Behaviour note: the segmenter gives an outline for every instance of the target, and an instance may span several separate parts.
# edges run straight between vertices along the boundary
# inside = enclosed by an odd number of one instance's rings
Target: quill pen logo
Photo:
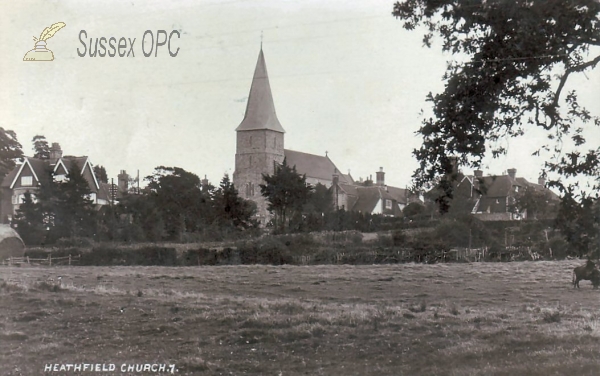
[[[39,38],[34,37],[35,44],[34,49],[27,52],[22,61],[54,61],[54,56],[51,50],[47,49],[47,40],[51,38],[55,33],[67,25],[63,22],[58,22],[44,29]]]

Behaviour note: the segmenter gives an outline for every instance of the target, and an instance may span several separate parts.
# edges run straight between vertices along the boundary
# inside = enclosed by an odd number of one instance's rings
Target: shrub
[[[256,241],[242,243],[238,248],[240,260],[241,264],[270,264],[275,265],[290,264],[293,260],[287,246],[278,239],[274,237],[266,237]]]
[[[120,249],[115,247],[103,246],[93,248],[91,251],[82,253],[81,260],[81,265],[94,266],[136,265],[153,266],[173,266],[177,265],[176,249],[172,248],[153,246],[145,247],[138,249]]]
[[[392,234],[392,241],[394,246],[400,246],[405,244],[407,240],[406,236],[402,230],[394,230]]]
[[[377,236],[377,242],[379,246],[384,247],[390,247],[394,245],[393,238],[392,236],[386,233],[378,233]]]
[[[567,255],[568,245],[566,241],[562,238],[560,237],[554,237],[550,239],[548,243],[548,247],[552,250],[552,257],[559,260],[564,259]]]
[[[61,238],[56,241],[56,246],[62,248],[70,248],[74,247],[85,248],[90,248],[94,245],[93,240],[83,237],[74,237],[70,238]]]

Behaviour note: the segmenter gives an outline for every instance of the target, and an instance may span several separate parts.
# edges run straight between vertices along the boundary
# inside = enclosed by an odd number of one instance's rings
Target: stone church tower
[[[267,208],[267,202],[260,192],[259,184],[263,183],[262,174],[273,174],[276,165],[284,162],[284,130],[277,118],[265,63],[263,52],[261,47],[250,90],[244,119],[236,129],[237,136],[235,162],[235,170],[233,174],[233,182],[241,197],[256,202],[258,219],[264,225],[270,217]]]

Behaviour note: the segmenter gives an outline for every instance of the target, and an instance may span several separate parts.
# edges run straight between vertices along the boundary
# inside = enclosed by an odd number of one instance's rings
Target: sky
[[[0,22],[5,30],[0,35],[0,126],[15,131],[26,155],[33,155],[31,139],[38,133],[61,145],[65,155],[88,155],[93,164],[105,166],[110,179],[124,169],[132,175],[148,176],[156,166],[178,166],[218,184],[223,175],[234,171],[235,129],[242,121],[255,65],[262,44],[278,118],[285,129],[285,148],[330,157],[342,172],[350,171],[355,179],[372,175],[383,166],[388,186],[411,186],[411,175],[418,165],[411,152],[422,144],[417,134],[424,113],[431,111],[425,95],[443,90],[442,74],[451,55],[442,53],[439,44],[430,49],[422,45],[422,32],[403,30],[402,23],[391,15],[393,1],[270,0],[142,1],[36,1],[0,2]],[[517,168],[517,175],[536,182],[544,160],[529,156],[541,142],[541,132],[531,132],[519,140],[505,140],[509,155],[483,161],[485,174],[501,174],[509,168]],[[136,38],[133,47],[134,57],[79,57],[84,48],[79,35],[83,29],[89,38]],[[56,58],[51,62],[23,62],[23,55],[34,47],[33,36],[39,37],[44,28],[60,21],[67,25],[46,42]],[[597,113],[600,96],[600,71],[570,79],[567,89],[578,88],[583,103]],[[171,50],[180,49],[174,58],[164,45],[145,58],[142,49],[151,50],[150,35],[156,38],[158,30],[179,31],[180,38],[173,34]]]

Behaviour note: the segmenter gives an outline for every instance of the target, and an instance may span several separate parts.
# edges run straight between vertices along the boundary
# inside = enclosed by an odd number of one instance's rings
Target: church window
[[[249,156],[249,162],[251,168],[252,166],[252,156]]]
[[[252,146],[252,136],[250,136],[249,139],[249,146]]]
[[[273,148],[274,148],[278,147],[275,145],[277,144],[276,141],[277,140],[275,136],[273,140],[274,141],[273,144]]]
[[[248,184],[247,182],[245,186],[246,190],[246,197],[253,197],[254,195],[254,186],[253,182],[249,182]]]

